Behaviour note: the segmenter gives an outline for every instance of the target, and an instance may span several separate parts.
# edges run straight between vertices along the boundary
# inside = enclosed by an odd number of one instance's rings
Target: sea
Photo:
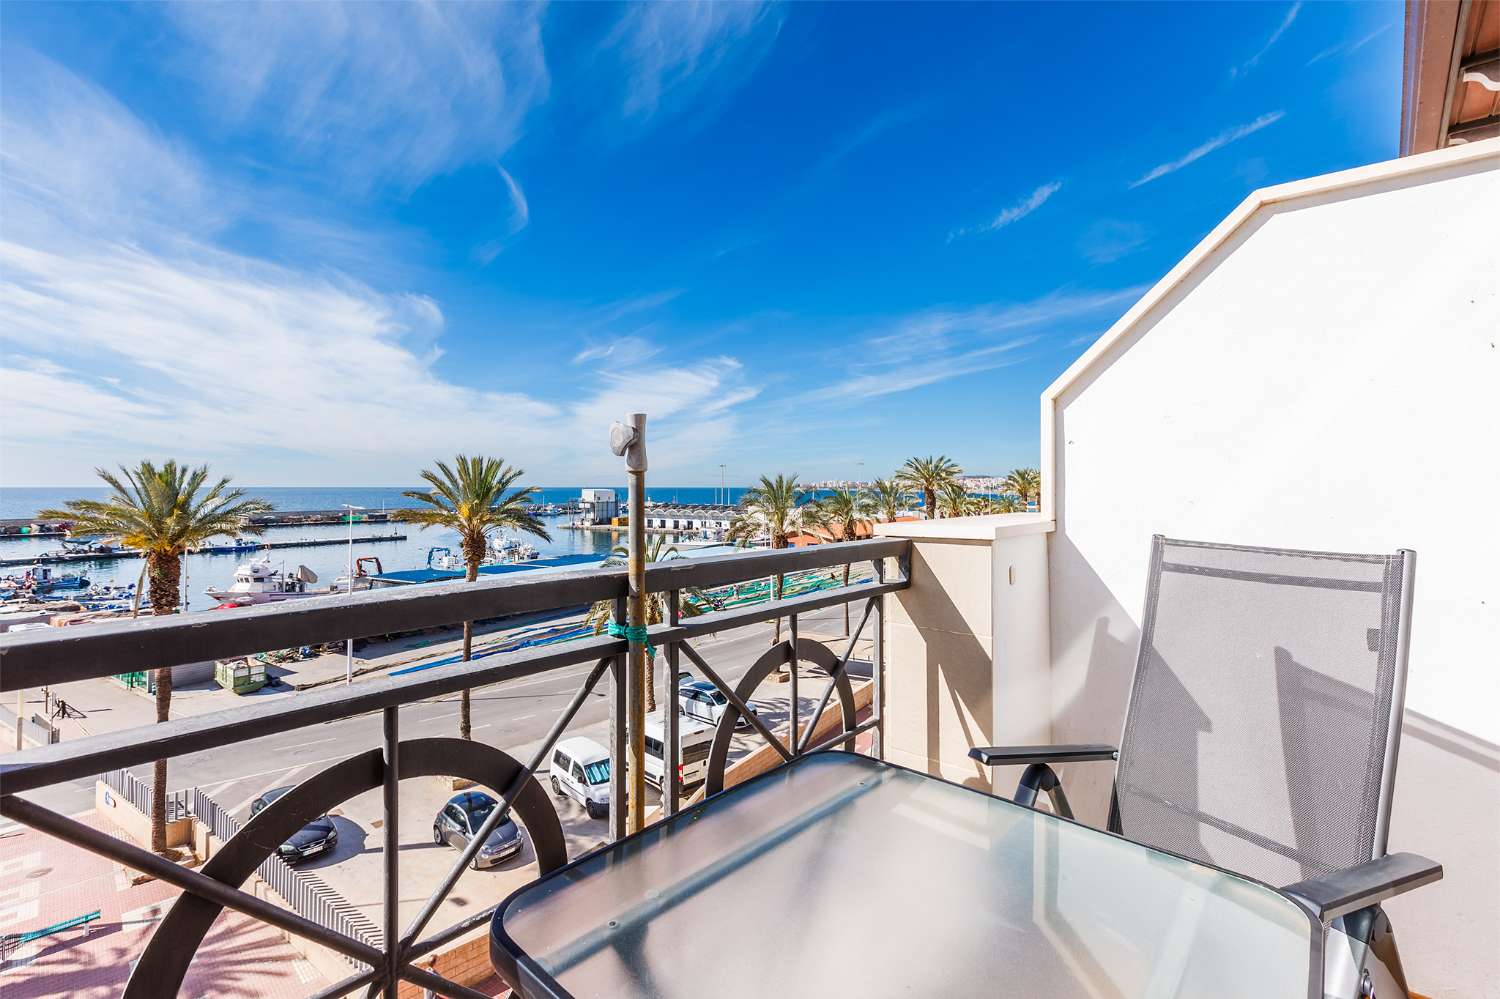
[[[409,487],[244,487],[247,495],[263,499],[280,511],[335,510],[345,503],[376,510],[414,505],[402,495]],[[354,556],[378,556],[383,572],[424,567],[432,548],[447,547],[458,554],[458,536],[452,531],[409,524],[355,524],[355,536],[405,534],[405,540],[355,544]],[[0,487],[0,519],[30,518],[42,509],[59,508],[72,499],[106,499],[106,486],[77,487]],[[551,540],[520,534],[545,556],[581,553],[607,554],[624,536],[569,528],[570,515],[542,518]],[[186,561],[188,610],[209,610],[216,604],[205,592],[205,587],[226,588],[246,556],[242,555],[191,555]],[[331,546],[277,549],[265,554],[289,571],[305,565],[318,576],[318,586],[330,585],[347,570],[348,546]],[[84,573],[92,583],[123,584],[136,582],[142,569],[139,558],[65,564],[56,568],[62,573]],[[695,505],[724,500],[726,489],[711,487],[648,487],[648,500]],[[278,541],[347,537],[347,526],[330,525],[269,529],[261,538]],[[6,538],[0,539],[0,558],[36,556],[62,547],[57,538]],[[536,495],[539,503],[561,503],[577,500],[583,487],[545,487]],[[745,488],[732,486],[727,488],[728,502],[738,502]],[[622,505],[626,495],[625,486],[615,486]],[[22,570],[0,568],[0,576]]]

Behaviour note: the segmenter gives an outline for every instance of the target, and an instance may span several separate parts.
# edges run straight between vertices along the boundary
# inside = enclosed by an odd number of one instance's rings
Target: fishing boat
[[[27,589],[36,594],[47,594],[60,590],[86,589],[89,585],[89,580],[81,573],[57,573],[48,566],[38,564],[29,567],[20,578],[21,589]]]
[[[317,574],[303,564],[290,574],[276,567],[267,560],[259,559],[243,564],[237,568],[233,584],[227,589],[208,587],[206,591],[210,597],[223,604],[242,606],[292,599],[314,595],[309,586],[317,582]]]
[[[502,534],[490,536],[487,543],[489,561],[504,563],[515,563],[540,559],[541,553],[535,546],[520,539]]]
[[[260,543],[243,537],[236,537],[233,541],[217,544],[201,546],[195,550],[199,554],[240,554],[255,550],[261,547]]]

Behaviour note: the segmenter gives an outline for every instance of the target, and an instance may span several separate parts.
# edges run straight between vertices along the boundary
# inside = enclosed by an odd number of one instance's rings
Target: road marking
[[[236,815],[248,806],[262,794],[276,786],[295,783],[293,777],[317,763],[326,761],[314,761],[314,762],[290,768],[268,771],[258,774],[252,774],[240,779],[244,780],[256,777],[273,776],[272,780],[263,784],[253,793],[229,810],[231,815]],[[333,757],[329,759],[342,759],[345,757]]]
[[[458,711],[453,711],[448,713],[425,717],[418,719],[418,723],[424,723],[444,720],[450,718],[456,717],[461,713]]]
[[[518,722],[528,720],[537,717],[536,713],[516,717],[509,720],[513,722]]]
[[[328,738],[306,742],[284,747],[279,747],[286,751],[301,749],[311,746],[332,742],[336,741],[338,737],[330,737]]]
[[[239,778],[235,778],[214,786],[204,792],[207,797],[217,800],[226,790],[238,782]]]

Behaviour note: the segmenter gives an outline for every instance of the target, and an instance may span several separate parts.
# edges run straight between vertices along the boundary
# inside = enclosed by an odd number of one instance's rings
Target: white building
[[[722,537],[729,529],[735,508],[731,506],[706,504],[702,505],[667,505],[648,508],[643,525],[648,529],[652,529],[698,533],[705,532],[716,537]]]
[[[618,515],[618,504],[615,491],[610,489],[594,488],[582,489],[580,500],[581,512],[579,521],[586,524],[607,524]]]
[[[1133,673],[1152,535],[1273,547],[1354,552],[1417,551],[1410,664],[1388,849],[1433,857],[1446,869],[1443,880],[1386,902],[1412,989],[1434,999],[1500,995],[1500,502],[1500,139],[1493,138],[1254,192],[1050,387],[1041,399],[1041,513],[879,525],[877,533],[914,539],[912,589],[894,595],[887,623],[887,755],[894,761],[1007,795],[1017,786],[1014,768],[989,771],[966,756],[971,745],[1111,743],[1119,739]],[[1109,810],[1111,767],[1079,762],[1062,768],[1067,791],[1081,820],[1102,826]]]

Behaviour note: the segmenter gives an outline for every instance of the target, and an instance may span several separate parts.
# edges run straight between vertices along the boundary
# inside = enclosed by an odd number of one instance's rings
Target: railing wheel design
[[[798,663],[808,663],[829,675],[839,697],[843,732],[852,732],[856,725],[856,712],[852,687],[845,668],[846,662],[825,645],[808,639],[797,639],[794,656],[791,642],[785,640],[773,646],[760,656],[735,686],[735,692],[746,704],[756,688],[774,671],[789,662],[794,669]],[[741,713],[731,701],[726,707],[717,726],[709,757],[704,789],[705,796],[722,791],[730,744]],[[799,755],[800,733],[789,733],[790,743],[787,748],[795,755]],[[818,719],[813,717],[805,721],[804,726],[816,726]]]
[[[358,794],[384,786],[385,768],[382,749],[373,749],[333,765],[300,784],[254,816],[205,863],[200,873],[237,888],[284,842],[308,822]],[[123,999],[145,999],[178,993],[193,957],[223,906],[186,891],[177,899],[152,936],[126,986]],[[433,776],[458,776],[499,791],[525,770],[522,764],[501,750],[480,742],[450,738],[427,738],[400,743],[398,756],[399,779]],[[541,875],[567,864],[567,851],[560,821],[549,797],[535,778],[530,778],[512,803],[512,812],[525,827],[534,847]]]

